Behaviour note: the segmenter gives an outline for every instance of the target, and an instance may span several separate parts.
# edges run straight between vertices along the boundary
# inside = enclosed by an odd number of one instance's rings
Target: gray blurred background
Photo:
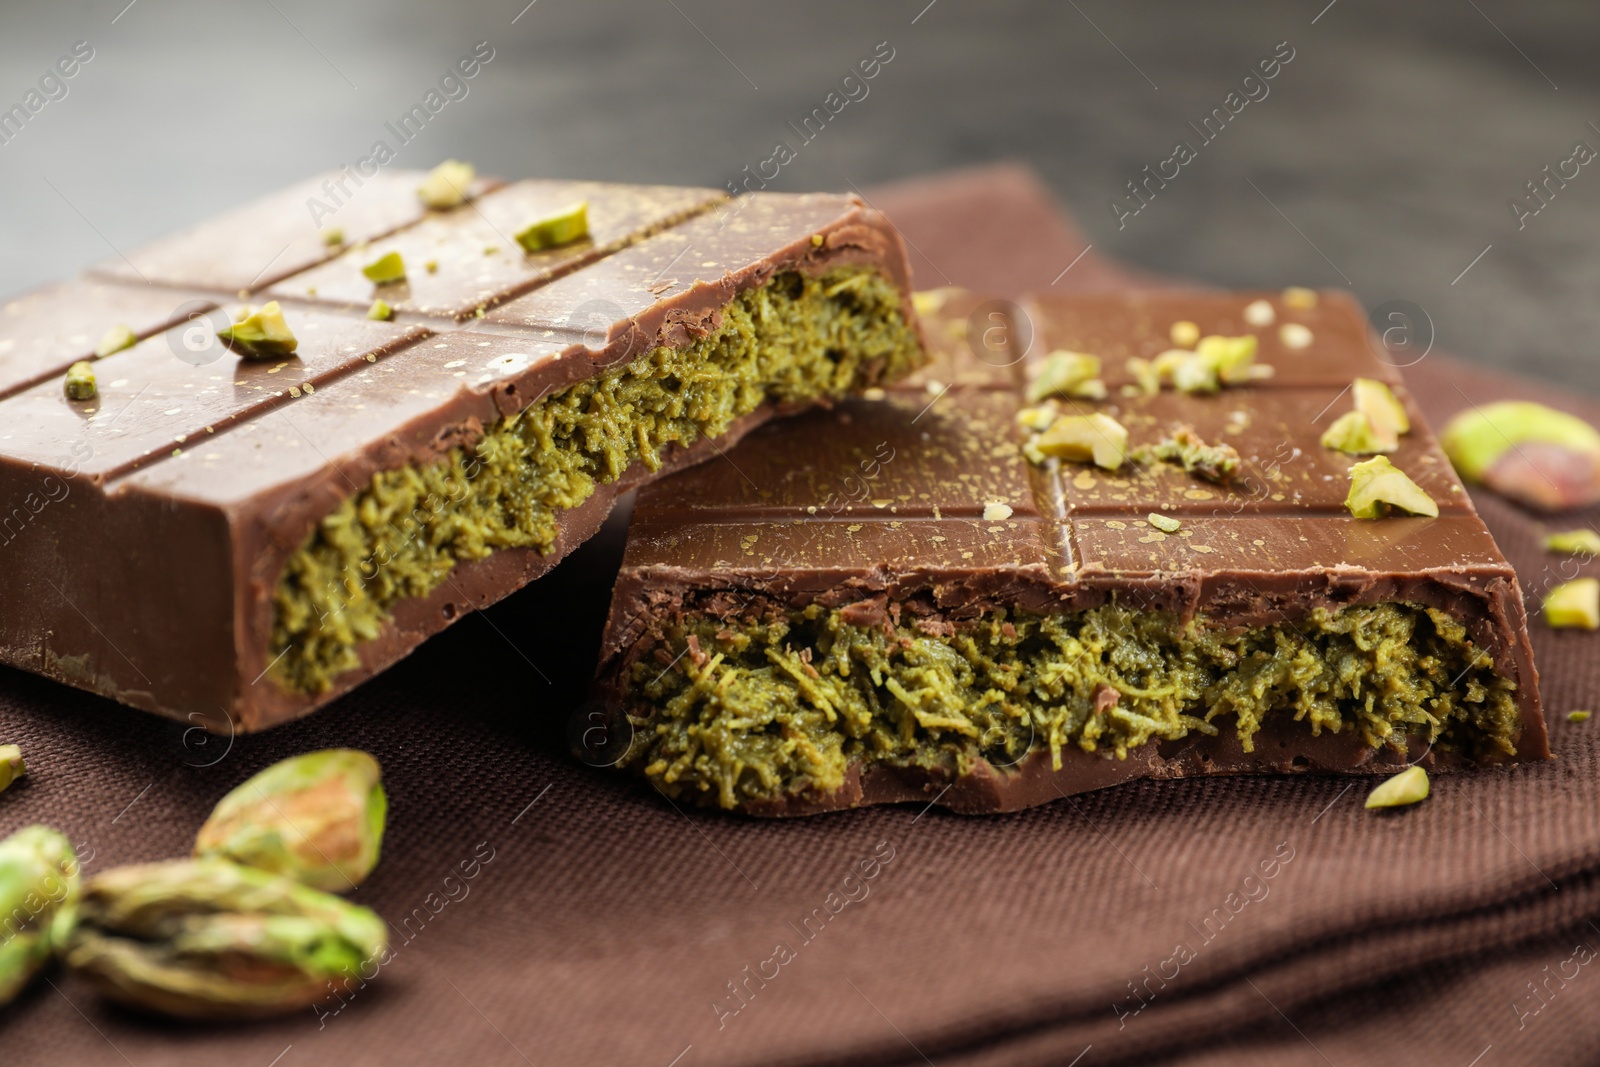
[[[6,4],[0,7],[0,108],[19,102],[58,58],[86,40],[94,55],[0,152],[0,296],[13,294],[291,181],[359,158],[407,110],[481,40],[495,56],[398,156],[396,166],[425,167],[452,155],[504,176],[556,176],[722,185],[762,162],[859,62],[887,41],[894,58],[770,185],[785,190],[840,189],[1009,157],[1030,162],[1076,216],[1097,251],[1153,269],[1226,285],[1276,288],[1288,283],[1349,287],[1368,308],[1403,299],[1427,309],[1445,349],[1598,392],[1600,167],[1569,162],[1579,141],[1600,150],[1600,6],[1589,0],[1527,4],[1490,0],[1395,4],[1366,0],[1294,0],[1277,4],[928,0],[786,3],[717,0],[396,2],[112,0]],[[1284,40],[1295,56],[1209,145],[1191,130]],[[1184,139],[1199,153],[1139,214],[1118,221],[1109,205]],[[1508,203],[1548,166],[1578,172],[1520,227]]]

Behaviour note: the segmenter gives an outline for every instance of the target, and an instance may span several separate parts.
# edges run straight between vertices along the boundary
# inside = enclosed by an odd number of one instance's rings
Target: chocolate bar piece
[[[901,241],[886,220],[851,197],[762,194],[732,200],[713,190],[560,181],[474,182],[460,207],[431,211],[418,201],[419,173],[382,173],[329,202],[325,182],[311,181],[94,268],[90,275],[9,302],[0,328],[0,661],[212,729],[254,729],[306,714],[401,657],[432,633],[536,578],[598,529],[620,492],[718,452],[761,422],[909,373],[923,358]],[[64,396],[64,372],[100,347],[94,399]],[[277,302],[294,347],[278,336],[269,304],[251,321],[240,303]]]
[[[788,815],[911,800],[974,813],[1008,811],[1133,779],[1276,772],[1390,773],[1414,762],[1435,770],[1549,756],[1519,585],[1390,365],[1374,357],[1363,315],[1346,297],[1291,291],[1279,295],[1114,295],[1040,299],[1020,308],[946,292],[930,296],[944,307],[925,323],[933,362],[917,379],[751,434],[724,464],[678,474],[640,491],[608,625],[597,693],[616,718],[604,738],[617,762],[674,799],[762,815]],[[1355,377],[1362,397],[1398,395],[1411,424],[1386,457],[1437,505],[1438,516],[1354,517],[1346,502],[1356,457],[1323,445],[1321,438],[1351,406]],[[1126,430],[1123,462],[1095,465],[1097,439],[1073,443],[1071,429]],[[1217,382],[1201,352],[1245,353]],[[1066,393],[1033,406],[1024,391]],[[1185,391],[1151,376],[1163,365]]]

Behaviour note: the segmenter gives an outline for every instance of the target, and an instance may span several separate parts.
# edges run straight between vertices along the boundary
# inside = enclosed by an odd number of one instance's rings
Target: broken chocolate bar
[[[600,527],[617,495],[664,472],[707,458],[766,420],[906,375],[923,359],[901,240],[881,215],[844,196],[763,194],[732,200],[713,190],[559,181],[475,182],[461,207],[428,211],[415,190],[423,175],[382,173],[359,187],[319,229],[307,205],[315,180],[97,267],[90,275],[5,304],[0,331],[0,661],[217,730],[258,728],[308,713],[404,655],[429,635],[533,580]],[[114,329],[118,344],[92,365],[99,395],[79,401],[64,396],[63,375]],[[548,240],[528,252],[513,235],[554,220]],[[363,268],[384,261],[378,282]]]
[[[1020,309],[950,293],[918,294],[933,361],[917,379],[752,434],[730,455],[739,470],[712,464],[659,481],[638,494],[597,681],[620,763],[675,800],[763,815],[791,815],[909,800],[973,813],[1009,811],[1136,778],[1298,772],[1385,774],[1417,762],[1431,771],[1549,756],[1519,585],[1391,367],[1373,354],[1364,317],[1348,298],[1327,294],[1314,305],[1254,295],[1115,295],[1040,299]],[[1348,407],[1354,377],[1384,383],[1404,406],[1410,423],[1385,461],[1404,493],[1367,485],[1373,519],[1352,514],[1354,456],[1322,446],[1320,436]],[[1253,325],[1243,309],[1260,299],[1290,331]]]

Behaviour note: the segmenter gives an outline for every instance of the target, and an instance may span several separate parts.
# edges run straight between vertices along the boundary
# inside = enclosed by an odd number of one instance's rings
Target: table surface
[[[94,56],[0,153],[0,293],[14,293],[318,170],[356,161],[384,138],[405,167],[458,155],[493,173],[720,184],[761,169],[781,140],[793,151],[771,189],[846,189],[947,167],[1013,157],[1032,163],[1081,221],[1097,252],[1164,272],[1231,286],[1348,285],[1371,310],[1399,300],[1424,308],[1443,348],[1480,360],[1600,392],[1600,366],[1588,356],[1600,331],[1599,179],[1571,160],[1577,141],[1600,149],[1593,54],[1600,8],[1580,1],[1517,6],[1502,0],[1381,5],[1374,0],[1309,0],[1283,5],[935,0],[754,6],[722,0],[600,5],[500,0],[242,4],[171,0],[6,4],[0,18],[0,106],[16,102],[77,41],[88,41]],[[494,58],[405,146],[386,130],[481,40]],[[1197,152],[1137,215],[1118,220],[1109,206],[1147,166],[1159,169],[1181,139]],[[1548,166],[1578,173],[1520,226],[1508,203]],[[1240,88],[1257,96],[1209,143],[1192,129]],[[1294,56],[1266,85],[1241,81],[1283,41]],[[842,80],[882,42],[894,57],[866,84]],[[835,90],[837,112],[807,141],[796,130]]]

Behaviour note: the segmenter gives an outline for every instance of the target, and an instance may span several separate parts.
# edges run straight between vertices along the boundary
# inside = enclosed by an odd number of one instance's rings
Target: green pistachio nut
[[[1543,545],[1547,551],[1559,553],[1584,554],[1600,556],[1600,532],[1588,527],[1546,534]]]
[[[446,160],[430,171],[417,190],[417,195],[424,205],[433,210],[443,210],[459,206],[467,200],[469,190],[476,176],[475,168],[472,164],[453,160]]]
[[[326,996],[329,982],[357,975],[363,967],[387,954],[387,926],[375,912],[287,878],[216,857],[146,864],[112,869],[89,880],[76,910],[76,922],[59,951],[66,967],[110,998],[131,1007],[180,1018],[217,1020],[271,1016],[304,1008]]]
[[[138,342],[137,334],[127,325],[119,324],[108,330],[102,337],[94,349],[94,353],[97,358],[102,358],[134,346]]]
[[[1352,391],[1356,410],[1366,415],[1375,434],[1383,441],[1395,440],[1410,431],[1409,419],[1404,406],[1387,385],[1374,379],[1357,378],[1352,381]]]
[[[1461,477],[1482,484],[1503,495],[1540,510],[1559,511],[1600,502],[1600,432],[1581,419],[1532,401],[1504,401],[1469,409],[1449,420],[1441,434],[1441,443]]]
[[[1097,412],[1090,415],[1065,415],[1058,417],[1050,428],[1030,442],[1043,455],[1078,462],[1091,462],[1104,469],[1116,469],[1122,465],[1127,455],[1127,430],[1107,414]]]
[[[1038,366],[1028,386],[1027,399],[1033,404],[1052,396],[1071,396],[1078,395],[1075,391],[1087,383],[1098,379],[1102,363],[1098,357],[1074,351],[1058,350],[1051,352]]]
[[[11,1001],[48,960],[56,946],[57,917],[70,912],[79,890],[79,866],[70,842],[64,835],[47,827],[36,825],[19,830],[0,842],[0,934],[0,1004]]]
[[[1175,364],[1172,371],[1173,386],[1179,391],[1188,394],[1214,394],[1220,390],[1221,383],[1216,365],[1212,361],[1196,356],[1191,356]]]
[[[550,216],[533,222],[515,234],[515,238],[525,251],[531,253],[568,244],[588,236],[587,201],[579,201],[564,208]]]
[[[393,307],[381,299],[375,299],[369,308],[366,316],[369,320],[380,321],[387,321],[393,318]]]
[[[1551,628],[1573,628],[1589,630],[1600,628],[1600,579],[1590,578],[1581,578],[1557,585],[1546,596],[1543,605],[1544,618]]]
[[[14,744],[0,745],[0,791],[4,790],[25,774],[25,766],[20,747]]]
[[[322,240],[325,247],[334,248],[342,246],[345,242],[345,231],[339,227],[331,227],[322,233]]]
[[[281,874],[319,889],[342,892],[352,889],[368,875],[378,861],[388,807],[377,760],[365,752],[349,749],[329,749],[304,754],[273,764],[236,787],[219,802],[197,836],[195,857],[221,856],[254,868]]]
[[[1195,346],[1195,355],[1213,366],[1217,375],[1224,383],[1235,383],[1249,381],[1253,377],[1251,370],[1259,345],[1258,338],[1253,333],[1234,337],[1215,335],[1203,336]]]
[[[1181,529],[1181,520],[1174,517],[1151,511],[1147,516],[1147,520],[1153,528],[1166,533],[1175,533]]]
[[[1419,766],[1412,766],[1386,780],[1370,792],[1365,802],[1366,809],[1389,808],[1414,804],[1428,797],[1431,786],[1425,770]]]
[[[1370,455],[1394,451],[1398,446],[1398,440],[1386,439],[1375,430],[1367,413],[1358,410],[1346,413],[1337,418],[1320,439],[1323,447],[1352,455]]]
[[[217,337],[234,353],[247,360],[265,360],[285,358],[293,354],[298,346],[298,340],[288,326],[278,301],[271,301],[256,309],[245,309],[245,313],[234,323],[217,331]]]
[[[1354,517],[1360,519],[1380,518],[1392,508],[1420,516],[1437,517],[1439,513],[1437,505],[1426,492],[1382,455],[1351,466],[1349,474],[1351,484],[1345,505]]]
[[[63,388],[66,398],[74,400],[89,400],[97,397],[97,383],[92,363],[88,361],[77,361],[70,366],[65,376]]]
[[[403,282],[406,278],[406,271],[403,258],[399,252],[391,251],[363,267],[361,272],[373,283],[380,286]]]
[[[1125,360],[1125,369],[1129,376],[1133,378],[1138,391],[1148,396],[1153,396],[1160,392],[1162,375],[1151,361],[1136,357]]]

